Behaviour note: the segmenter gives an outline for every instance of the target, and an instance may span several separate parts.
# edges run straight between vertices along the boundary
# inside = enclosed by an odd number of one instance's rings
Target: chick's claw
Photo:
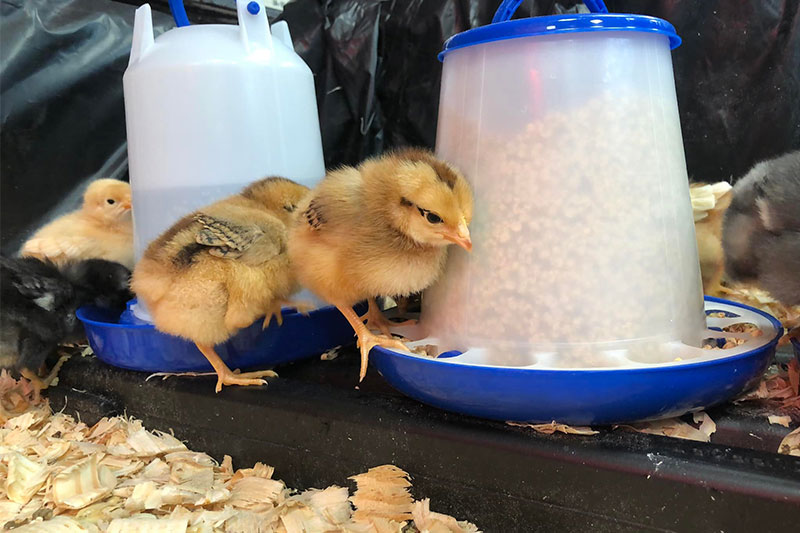
[[[404,351],[409,351],[408,347],[401,341],[390,336],[377,335],[364,328],[359,334],[357,343],[360,349],[361,360],[361,364],[359,377],[359,381],[363,381],[367,371],[369,355],[372,348],[376,346],[381,346],[387,348],[398,349]]]
[[[279,327],[283,322],[283,318],[281,308],[279,304],[276,309],[274,308],[267,313],[262,324],[262,330],[267,328],[271,322],[273,315]]]
[[[262,386],[267,384],[266,380],[255,378],[249,378],[243,377],[232,372],[228,371],[218,375],[217,383],[215,388],[215,392],[218,393],[222,390],[223,385],[254,386]]]
[[[299,313],[307,316],[311,310],[317,309],[315,305],[309,302],[300,302],[285,300],[283,300],[276,303],[272,309],[267,314],[262,325],[262,329],[266,329],[269,325],[273,316],[274,316],[278,325],[281,326],[283,321],[282,310],[283,307],[293,308]]]
[[[224,385],[257,386],[266,385],[267,382],[260,378],[267,377],[277,377],[276,372],[269,370],[244,373],[239,373],[239,370],[231,371],[229,367],[223,362],[212,346],[196,344],[197,348],[207,359],[214,369],[218,377],[215,392],[219,393]]]
[[[253,386],[262,386],[268,384],[265,380],[260,378],[269,377],[276,377],[279,375],[271,370],[240,373],[239,369],[232,371],[226,368],[220,373],[218,373],[218,378],[215,392],[219,393],[224,385]]]
[[[290,301],[286,302],[286,306],[297,310],[297,312],[303,315],[308,315],[309,313],[317,308],[317,306],[310,302],[304,301]]]

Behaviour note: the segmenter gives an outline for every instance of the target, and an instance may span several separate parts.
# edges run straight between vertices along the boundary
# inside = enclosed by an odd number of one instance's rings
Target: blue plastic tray
[[[260,320],[216,348],[219,355],[232,369],[267,368],[277,365],[319,355],[334,347],[354,342],[354,334],[350,326],[338,310],[332,306],[313,311],[306,316],[292,309],[283,309],[283,325],[279,327],[274,321],[263,331]],[[214,370],[192,342],[157,331],[151,324],[120,324],[120,313],[88,306],[78,310],[77,316],[83,322],[90,345],[99,359],[111,365],[132,370],[152,372],[203,372]]]
[[[748,352],[695,363],[686,362],[648,367],[572,370],[501,367],[454,362],[450,357],[434,359],[396,352],[380,347],[372,349],[371,361],[388,382],[399,391],[419,401],[443,409],[488,419],[545,423],[555,420],[562,423],[577,425],[609,424],[666,418],[709,407],[733,398],[756,383],[772,360],[783,329],[776,319],[754,308],[718,299],[706,297],[707,312],[721,308],[719,304],[733,307],[744,322],[754,313],[767,319],[775,327],[766,345]]]

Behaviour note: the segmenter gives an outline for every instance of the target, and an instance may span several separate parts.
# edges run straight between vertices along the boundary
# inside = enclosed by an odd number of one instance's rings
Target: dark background
[[[0,242],[2,254],[13,254],[29,234],[52,217],[78,206],[85,182],[103,176],[127,178],[122,76],[127,64],[136,1],[84,0],[2,0],[0,28]],[[455,33],[488,23],[501,0],[296,0],[288,4],[280,17],[288,21],[296,48],[315,74],[326,165],[349,164],[389,147],[407,144],[434,146],[441,66],[436,57],[444,40]],[[673,56],[688,170],[693,179],[706,181],[735,180],[757,161],[800,147],[800,0],[737,1],[723,0],[608,0],[609,11],[649,14],[670,21],[684,41]],[[185,1],[192,23],[235,23],[234,0]],[[519,8],[516,18],[573,11],[577,3],[528,0]],[[152,1],[156,34],[174,26],[165,1]]]

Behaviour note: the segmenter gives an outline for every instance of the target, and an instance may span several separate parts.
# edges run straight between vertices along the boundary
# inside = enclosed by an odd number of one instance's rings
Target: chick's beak
[[[466,251],[471,252],[472,248],[472,243],[469,230],[466,222],[463,217],[456,230],[448,229],[442,235],[445,239],[465,249]]]
[[[131,202],[124,202],[121,204],[121,208],[125,210],[128,210],[132,208]]]

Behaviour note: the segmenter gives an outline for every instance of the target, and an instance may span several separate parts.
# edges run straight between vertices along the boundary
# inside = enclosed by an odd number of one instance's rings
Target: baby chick
[[[0,367],[12,369],[31,381],[37,397],[40,390],[47,388],[58,370],[58,364],[46,379],[41,379],[37,373],[58,344],[76,340],[82,336],[82,328],[75,315],[76,309],[82,305],[91,304],[111,308],[122,308],[131,295],[128,287],[130,271],[120,264],[103,260],[88,260],[68,263],[61,271],[52,263],[33,258],[0,258],[0,293],[2,300],[0,311]]]
[[[695,222],[695,229],[704,293],[709,295],[716,296],[723,290],[721,284],[724,274],[724,255],[722,247],[722,224],[725,212],[731,201],[732,196],[731,187],[727,182],[720,182],[712,185],[701,183],[691,184],[690,190]]]
[[[423,290],[433,283],[443,270],[447,245],[454,243],[469,251],[472,247],[468,226],[472,216],[473,202],[471,188],[459,172],[427,151],[420,149],[405,149],[365,161],[356,168],[346,167],[329,173],[300,207],[301,214],[295,222],[289,239],[289,253],[300,283],[339,309],[356,332],[361,354],[360,380],[365,377],[370,349],[377,345],[407,350],[402,343],[390,336],[388,320],[382,315],[375,301],[376,296],[404,296]],[[369,299],[369,311],[361,318],[351,308],[364,299]],[[369,327],[377,327],[383,335],[374,335],[364,323],[365,318]]]
[[[737,281],[755,281],[784,305],[800,305],[800,200],[800,151],[795,151],[769,161],[760,162],[744,177],[735,184],[731,204],[724,219],[723,240],[727,274]]]
[[[23,246],[20,253],[23,256],[49,260],[61,266],[70,260],[96,258],[117,262],[129,268],[133,268],[134,261],[130,187],[128,183],[112,179],[99,179],[90,184],[84,195],[82,208],[59,218],[39,229]]]
[[[134,291],[150,312],[157,329],[192,341],[213,366],[218,376],[216,391],[220,391],[223,385],[261,385],[266,383],[261,377],[276,375],[271,371],[237,374],[231,371],[216,353],[214,346],[227,340],[242,328],[249,326],[257,319],[265,316],[264,328],[273,314],[281,321],[281,307],[298,288],[290,268],[287,252],[287,227],[298,204],[308,192],[308,188],[283,178],[272,177],[253,183],[241,192],[184,217],[149,245],[134,271],[132,285]]]

